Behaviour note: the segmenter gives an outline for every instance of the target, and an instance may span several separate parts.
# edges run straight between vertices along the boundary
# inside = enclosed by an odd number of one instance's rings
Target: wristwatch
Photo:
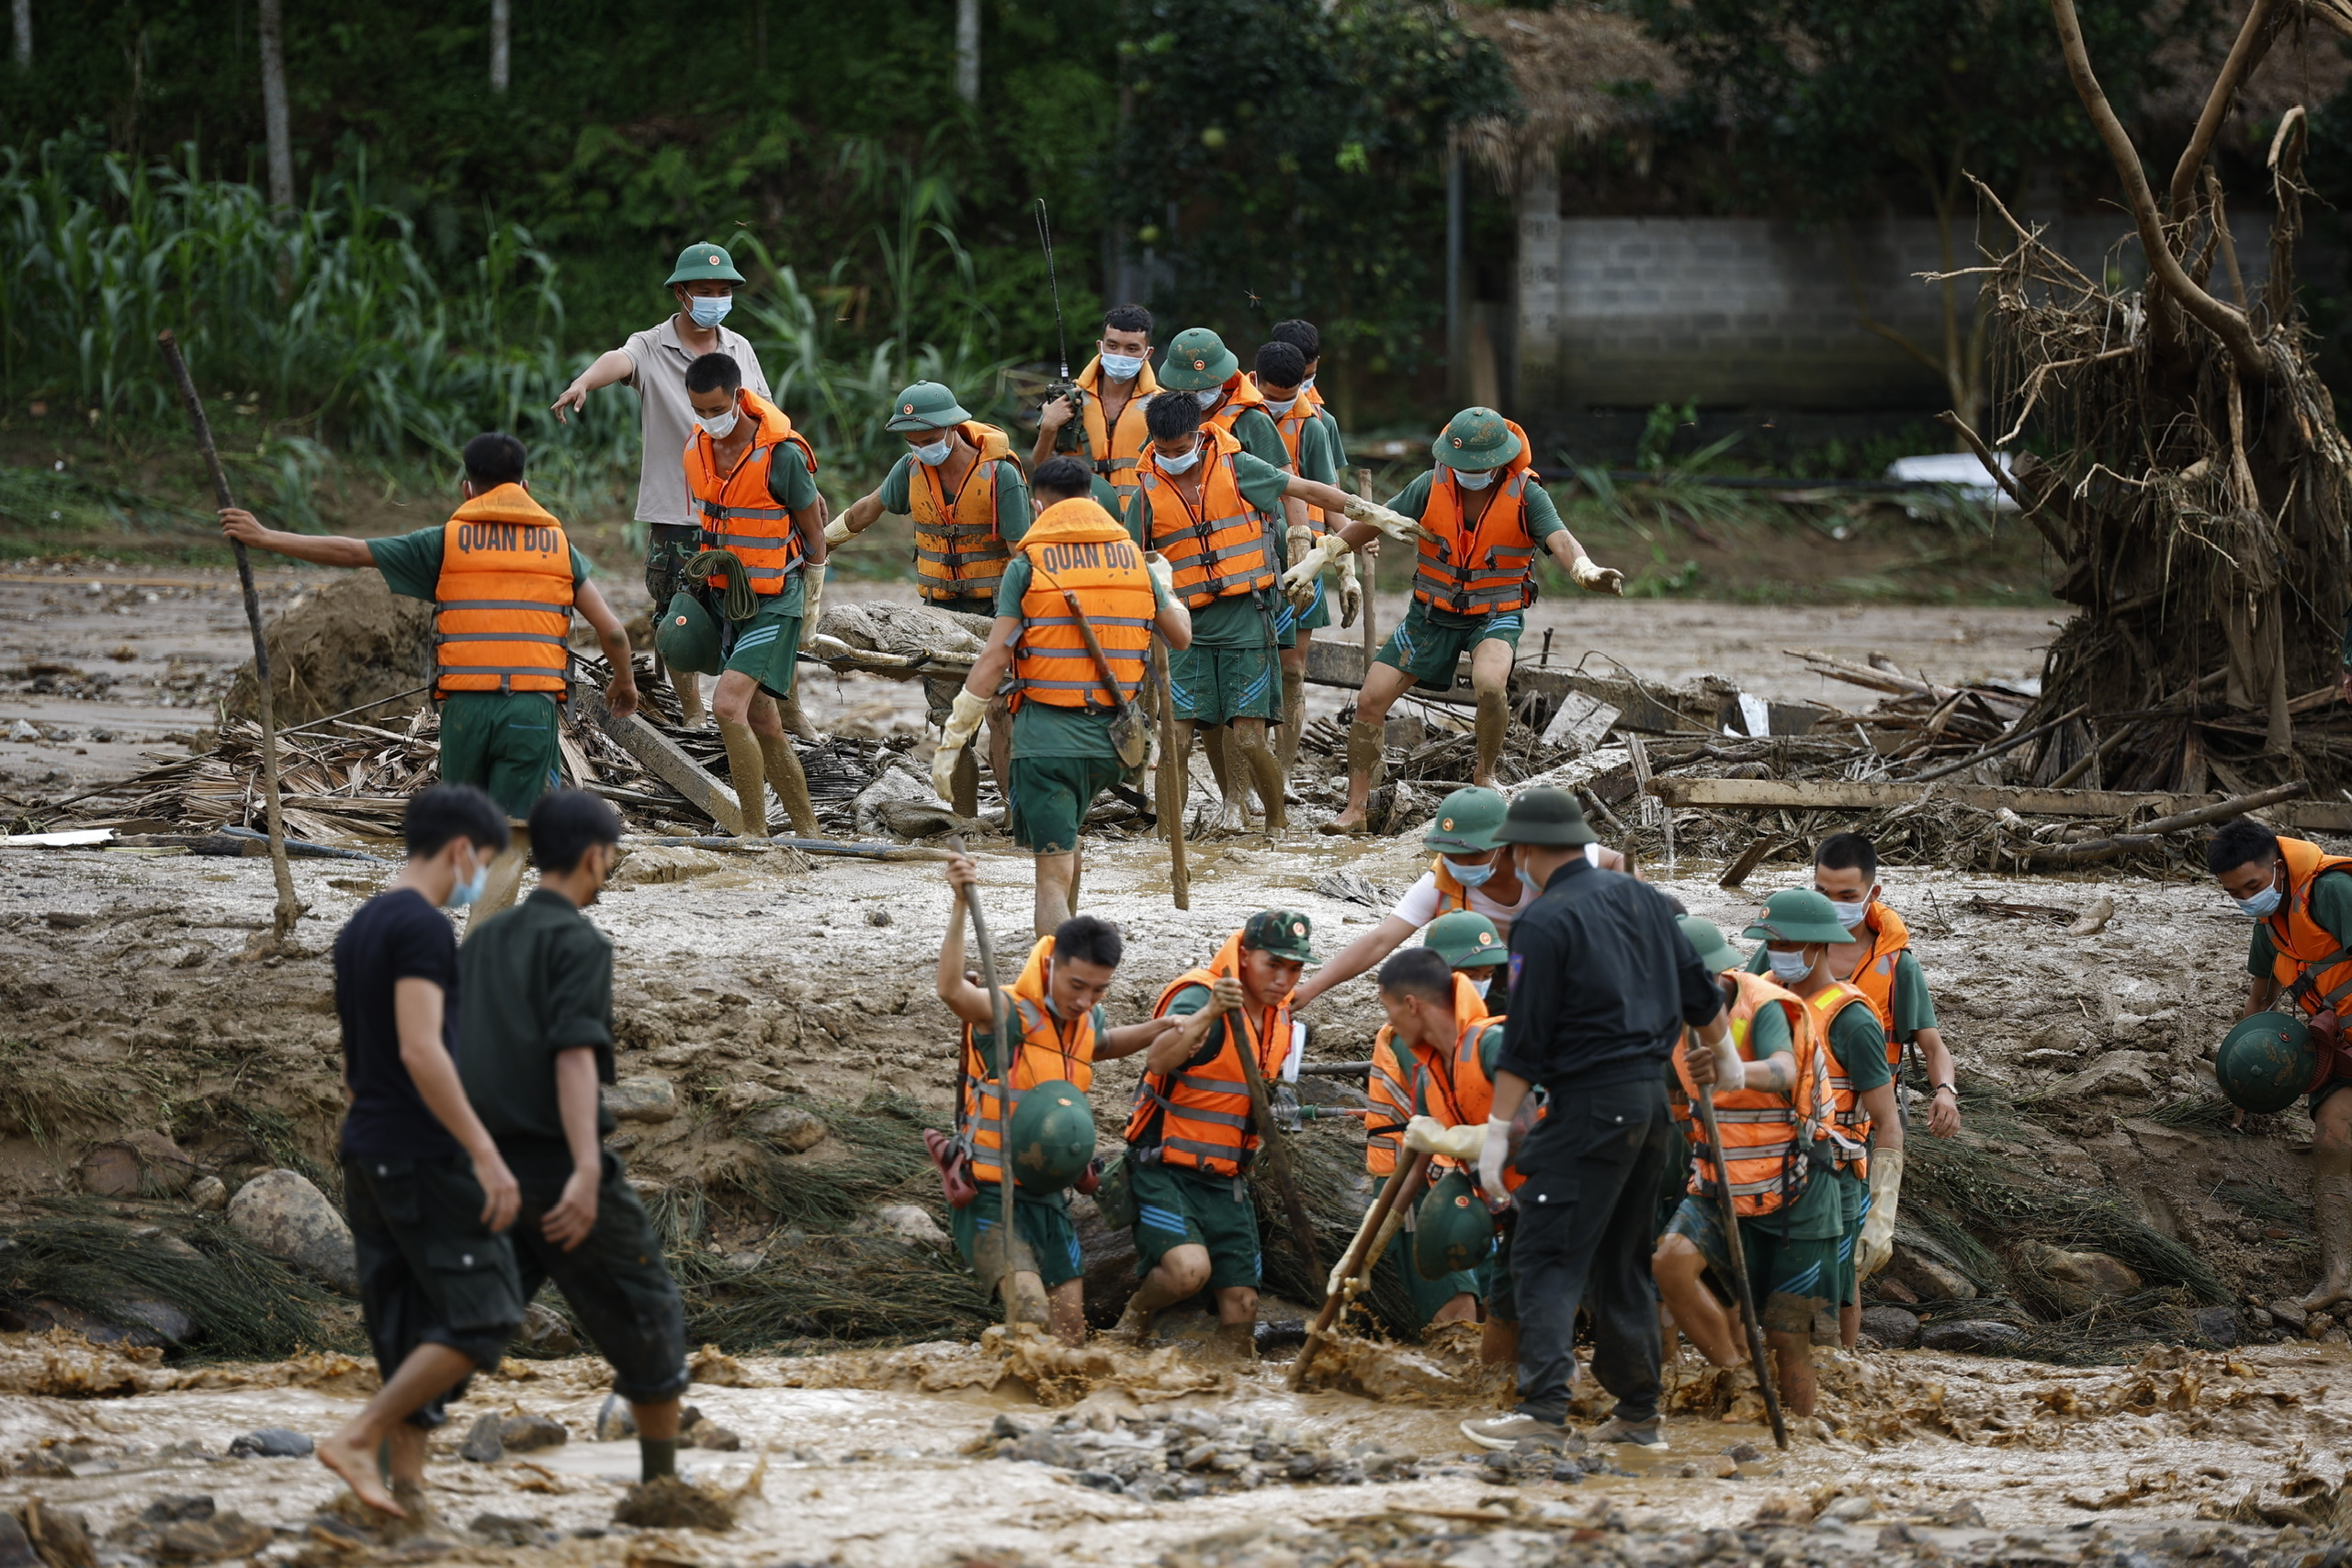
[[[1948,1083],[1934,1084],[1931,1088],[1931,1099],[1935,1092],[1950,1091],[1953,1093],[1956,1101],[1958,1097],[1955,1084]]]

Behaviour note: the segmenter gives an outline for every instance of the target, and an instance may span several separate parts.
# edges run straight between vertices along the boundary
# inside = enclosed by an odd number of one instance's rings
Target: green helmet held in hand
[[[1057,1079],[1042,1082],[1021,1094],[1008,1130],[1010,1165],[1020,1190],[1040,1195],[1060,1191],[1080,1179],[1094,1153],[1097,1128],[1088,1097],[1072,1083]]]
[[[2282,1111],[2312,1089],[2322,1071],[2322,1057],[2302,1018],[2285,1011],[2264,1011],[2243,1019],[2230,1031],[2216,1054],[2215,1071],[2219,1084],[2229,1101],[2251,1112],[2268,1113]]]
[[[1495,1221],[1466,1174],[1456,1169],[1446,1174],[1422,1200],[1416,1213],[1413,1247],[1415,1269],[1423,1280],[1435,1280],[1450,1273],[1476,1269],[1486,1261],[1494,1243]]]
[[[674,595],[654,629],[654,648],[668,669],[715,676],[723,668],[718,627],[697,596],[683,592]]]

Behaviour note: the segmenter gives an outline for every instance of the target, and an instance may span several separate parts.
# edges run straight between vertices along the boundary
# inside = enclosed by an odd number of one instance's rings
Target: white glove
[[[1287,569],[1282,578],[1282,587],[1295,607],[1303,609],[1312,603],[1316,580],[1330,562],[1348,554],[1349,547],[1335,530],[1317,536],[1311,547]]]
[[[1317,536],[1314,530],[1305,525],[1289,525],[1284,532],[1285,558],[1292,563],[1302,559],[1314,545]]]
[[[804,565],[804,602],[798,647],[805,649],[815,637],[821,613],[822,595],[828,570],[826,565],[820,563]]]
[[[1147,571],[1162,596],[1171,600],[1175,597],[1172,581],[1172,565],[1158,551],[1148,551],[1144,558]]]
[[[1327,1280],[1326,1295],[1352,1297],[1357,1292],[1349,1288],[1353,1282],[1346,1274],[1350,1258],[1356,1251],[1358,1243],[1363,1241],[1372,1224],[1374,1209],[1368,1207],[1353,1237],[1334,1264]],[[1358,1278],[1368,1275],[1370,1269],[1359,1267]]]
[[[1491,1206],[1507,1201],[1508,1190],[1504,1179],[1504,1169],[1509,1155],[1510,1119],[1491,1116],[1484,1130],[1486,1134],[1477,1155],[1478,1187]]]
[[[1578,555],[1571,565],[1570,573],[1577,585],[1589,592],[1603,592],[1622,596],[1623,590],[1623,573],[1616,569],[1600,567],[1586,556]]]
[[[837,518],[827,525],[823,536],[830,548],[836,548],[847,543],[856,536],[845,520]]]
[[[1345,510],[1348,520],[1373,527],[1387,536],[1399,542],[1410,542],[1430,532],[1419,522],[1363,498],[1352,497],[1348,501]]]
[[[1409,1120],[1403,1139],[1404,1148],[1465,1163],[1480,1160],[1488,1132],[1486,1124],[1446,1125],[1427,1115],[1416,1115]]]
[[[940,800],[953,800],[953,776],[959,753],[969,743],[985,718],[989,704],[988,699],[960,689],[954,698],[949,717],[932,765],[932,783]]]
[[[1868,1278],[1885,1266],[1891,1257],[1904,1166],[1903,1149],[1880,1147],[1871,1152],[1869,1181],[1871,1206],[1860,1231],[1855,1263],[1858,1278]]]
[[[1363,594],[1359,578],[1356,555],[1351,553],[1340,558],[1337,570],[1339,581],[1339,597],[1341,615],[1340,626],[1344,628],[1354,626],[1362,607]]]

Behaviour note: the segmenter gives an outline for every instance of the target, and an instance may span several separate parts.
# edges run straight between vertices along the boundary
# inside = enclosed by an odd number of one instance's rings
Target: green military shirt
[[[1550,494],[1539,484],[1531,482],[1524,492],[1523,506],[1527,531],[1539,547],[1566,526]],[[1420,519],[1427,506],[1436,476],[1433,468],[1416,477],[1408,486],[1385,503],[1389,509],[1410,518]],[[1489,618],[1484,615],[1463,615],[1422,604],[1419,607],[1433,626],[1448,628],[1467,628]]]
[[[1274,418],[1262,408],[1254,405],[1242,411],[1233,421],[1231,433],[1247,452],[1277,468],[1288,468],[1290,457]]]
[[[1873,1010],[1866,1004],[1843,1008],[1830,1026],[1828,1040],[1829,1053],[1858,1095],[1883,1086],[1893,1081],[1893,1072],[1886,1059],[1886,1038]]]
[[[1018,464],[1010,457],[997,459],[996,523],[999,535],[1008,546],[1017,545],[1032,522],[1029,486]],[[885,477],[876,492],[885,510],[895,514],[910,514],[913,470],[918,462],[910,454],[900,457]],[[979,465],[976,464],[966,483],[978,476]],[[1104,503],[1116,513],[1115,502]],[[951,506],[956,497],[948,497]]]
[[[1046,703],[1023,702],[1013,714],[1012,755],[1016,758],[1070,757],[1116,759],[1116,750],[1109,735],[1109,717]],[[997,598],[997,616],[1022,616],[1022,601],[1033,579],[1032,563],[1024,557],[1016,555],[1007,567]],[[1155,612],[1165,609],[1170,599],[1154,581]]]
[[[1277,612],[1271,589],[1266,605],[1261,606],[1252,594],[1229,594],[1193,611],[1193,646],[1207,648],[1265,648],[1272,640],[1267,629]],[[1277,520],[1283,516],[1282,502],[1291,477],[1282,467],[1245,451],[1233,455],[1236,480],[1245,502]],[[1139,486],[1130,493],[1123,519],[1132,538],[1148,549],[1150,505]],[[1272,526],[1277,563],[1283,559],[1280,526]],[[1273,434],[1277,451],[1281,450],[1279,432]]]
[[[1317,406],[1317,423],[1325,430],[1332,455],[1335,469],[1344,471],[1349,465],[1339,424],[1325,404]]]
[[[492,917],[470,932],[459,951],[458,1069],[468,1100],[512,1164],[519,1156],[542,1170],[571,1166],[557,1097],[554,1058],[564,1050],[591,1049],[600,1084],[615,1082],[611,1001],[613,949],[609,941],[567,898],[538,887],[512,908]],[[599,1136],[612,1132],[613,1117],[599,1105]]]
[[[1928,987],[1913,951],[1906,947],[1897,954],[1890,997],[1890,1008],[1894,1018],[1895,1041],[1908,1044],[1921,1030],[1939,1028]],[[1765,948],[1760,944],[1746,967],[1749,973],[1762,975],[1770,973]],[[2267,966],[2260,973],[2268,973]]]
[[[2310,915],[2340,946],[2352,945],[2352,874],[2337,872],[2319,875],[2311,891]],[[2249,974],[2259,978],[2272,978],[2276,953],[2267,921],[2256,921],[2254,927],[2247,966]]]
[[[437,525],[411,533],[365,541],[373,564],[384,577],[388,589],[395,594],[429,601],[435,600],[442,570],[447,525]],[[591,564],[576,547],[570,547],[570,562],[575,584],[588,580],[594,571]]]
[[[1320,418],[1302,424],[1296,471],[1300,477],[1317,482],[1337,485],[1340,461],[1336,437]]]

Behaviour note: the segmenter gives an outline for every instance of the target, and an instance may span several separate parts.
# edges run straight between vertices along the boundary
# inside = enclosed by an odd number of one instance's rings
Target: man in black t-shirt
[[[446,1421],[441,1406],[478,1368],[494,1369],[526,1310],[513,1252],[504,1235],[519,1206],[518,1185],[467,1099],[457,1069],[458,948],[444,907],[463,907],[481,896],[492,858],[510,841],[504,815],[483,791],[469,785],[435,785],[411,798],[402,822],[409,859],[390,887],[360,907],[336,937],[333,959],[348,1108],[341,1136],[346,1209],[356,1244],[363,1318],[384,1381],[379,1393],[317,1453],[368,1506],[402,1517],[421,1497],[426,1431]],[[392,1490],[378,1471],[380,1449]]]

